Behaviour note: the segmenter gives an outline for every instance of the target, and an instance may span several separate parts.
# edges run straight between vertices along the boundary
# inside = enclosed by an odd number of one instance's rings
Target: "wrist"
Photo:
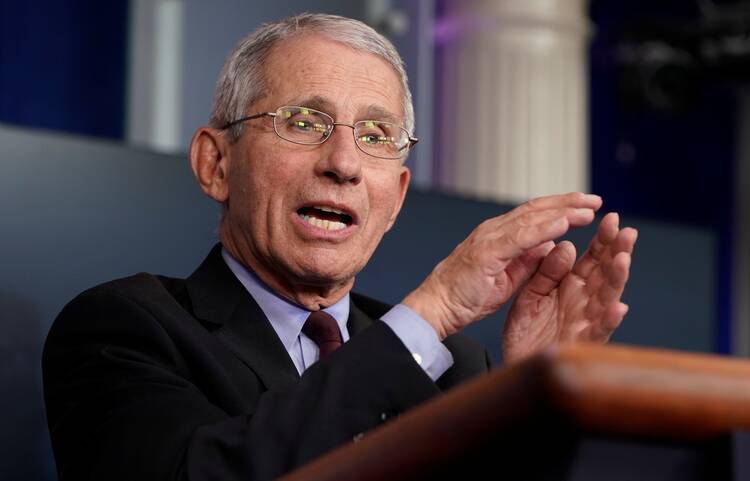
[[[435,295],[429,292],[423,285],[413,291],[400,302],[409,308],[417,314],[429,324],[435,331],[440,341],[442,341],[450,334],[446,328],[447,323],[444,320],[445,316],[440,306],[439,298]]]

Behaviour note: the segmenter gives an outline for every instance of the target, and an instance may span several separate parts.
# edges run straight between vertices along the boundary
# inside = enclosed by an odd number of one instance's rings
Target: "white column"
[[[180,137],[182,111],[181,104],[182,81],[184,4],[182,0],[134,0],[131,4],[128,89],[127,138],[130,143],[165,152],[178,152],[187,149]]]
[[[586,191],[589,187],[588,160],[586,52],[589,26],[586,16],[586,0],[453,0],[448,2],[444,28],[447,36],[444,46],[442,105],[439,148],[441,157],[440,186],[470,195],[504,201],[519,202],[535,196],[578,190]]]
[[[433,131],[437,123],[434,118],[434,57],[435,53],[433,25],[434,27],[435,0],[421,0],[417,4],[418,11],[416,20],[417,36],[417,61],[416,79],[412,79],[415,102],[416,132],[418,138],[420,131],[426,132]],[[412,183],[416,185],[429,187],[433,186],[433,146],[431,138],[427,138],[410,154],[414,166]]]

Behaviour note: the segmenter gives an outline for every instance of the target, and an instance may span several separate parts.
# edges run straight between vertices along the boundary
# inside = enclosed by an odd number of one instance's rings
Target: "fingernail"
[[[574,210],[576,215],[584,216],[593,215],[593,210],[591,209],[582,208],[578,208]]]
[[[597,201],[601,201],[602,199],[599,195],[593,194],[585,194],[585,196],[586,200]]]

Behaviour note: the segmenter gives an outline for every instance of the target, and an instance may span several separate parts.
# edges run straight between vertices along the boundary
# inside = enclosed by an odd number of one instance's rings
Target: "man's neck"
[[[317,311],[333,305],[349,293],[355,283],[353,278],[340,283],[320,284],[297,282],[289,280],[279,273],[275,272],[270,266],[261,265],[252,255],[245,255],[229,240],[222,239],[223,248],[238,262],[251,271],[277,295],[309,311]]]

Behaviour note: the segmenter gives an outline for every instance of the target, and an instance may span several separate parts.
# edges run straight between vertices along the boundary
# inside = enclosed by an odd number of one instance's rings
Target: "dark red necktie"
[[[321,310],[319,311],[311,312],[302,329],[302,332],[315,342],[319,348],[319,359],[322,359],[342,345],[342,337],[336,320],[329,314]]]

